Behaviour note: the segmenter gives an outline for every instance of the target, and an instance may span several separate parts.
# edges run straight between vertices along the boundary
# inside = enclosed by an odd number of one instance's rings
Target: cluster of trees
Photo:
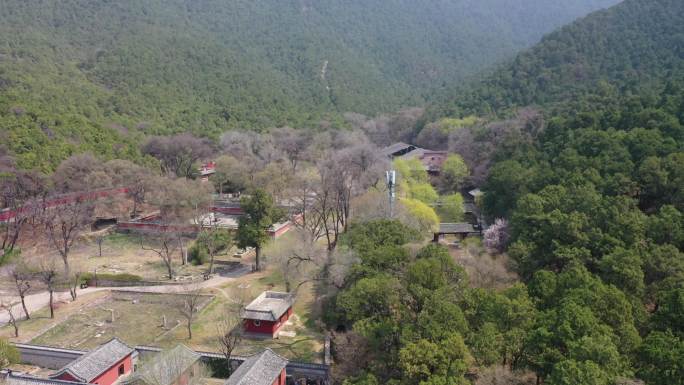
[[[313,241],[324,239],[329,250],[334,250],[340,234],[347,229],[352,214],[352,201],[372,187],[382,185],[382,178],[389,167],[387,160],[380,155],[377,147],[360,131],[333,130],[317,133],[285,127],[271,130],[264,134],[230,131],[223,134],[221,141],[221,153],[226,154],[216,158],[216,174],[210,177],[219,193],[239,194],[245,191],[262,190],[273,199],[275,205],[289,208],[291,212],[299,215],[296,222],[309,233]]]
[[[492,120],[470,116],[461,119],[447,118],[440,119],[423,127],[415,138],[415,143],[423,147],[438,150],[447,150],[462,157],[470,172],[466,181],[467,185],[480,186],[485,182],[493,162],[498,159],[499,149],[503,147],[520,151],[526,151],[535,138],[543,131],[546,125],[543,111],[537,108],[525,107],[516,110],[509,118],[502,120]]]
[[[335,337],[336,354],[366,363],[359,370],[350,365],[336,368],[349,384],[457,384],[477,370],[475,383],[528,383],[525,373],[533,372],[537,383],[604,385],[640,383],[659,384],[682,384],[684,297],[684,208],[682,191],[684,84],[681,80],[680,27],[677,17],[681,2],[634,0],[596,14],[547,37],[538,47],[519,56],[509,70],[499,71],[476,92],[456,101],[453,115],[463,119],[445,119],[425,126],[416,139],[421,146],[456,150],[473,172],[470,181],[484,186],[483,208],[492,226],[485,232],[485,246],[510,255],[523,282],[501,291],[468,288],[450,281],[452,265],[424,260],[446,253],[432,246],[414,253],[416,246],[402,247],[409,239],[397,237],[407,230],[391,230],[398,224],[378,223],[351,227],[348,244],[358,258],[332,301],[329,323],[349,327],[352,331]],[[520,108],[503,121],[469,117],[464,113],[489,113],[533,103],[540,104],[546,109]],[[405,165],[404,174],[411,175],[411,165]],[[415,196],[428,196],[418,188]]]
[[[682,360],[682,324],[671,320],[681,317],[684,282],[684,199],[682,192],[684,177],[682,173],[684,133],[681,116],[684,87],[674,81],[657,97],[643,96],[604,97],[599,104],[587,104],[569,114],[560,113],[550,120],[543,133],[524,151],[502,148],[485,185],[484,208],[489,217],[509,217],[511,242],[507,252],[516,260],[519,273],[528,281],[531,292],[540,299],[538,309],[554,318],[571,306],[576,314],[584,313],[608,333],[600,345],[613,351],[602,358],[584,359],[584,369],[579,363],[563,364],[571,355],[572,344],[560,340],[560,331],[548,330],[548,346],[567,346],[556,353],[549,347],[549,354],[535,371],[543,377],[553,379],[552,366],[565,365],[567,371],[585,372],[591,369],[606,384],[617,376],[633,373],[651,383],[680,383],[682,374],[674,360]],[[580,281],[592,283],[594,299],[588,299],[567,284]],[[609,355],[614,362],[604,361]]]
[[[330,326],[350,328],[348,332],[335,334],[334,351],[337,357],[355,357],[349,362],[342,362],[334,368],[336,377],[347,378],[344,384],[467,384],[477,366],[508,365],[519,367],[531,364],[536,357],[528,356],[527,351],[536,343],[527,337],[533,328],[537,312],[534,301],[529,295],[524,285],[517,285],[498,293],[492,290],[469,288],[467,273],[456,264],[446,248],[433,244],[419,248],[408,245],[413,242],[422,242],[420,234],[397,221],[378,220],[353,225],[344,237],[343,244],[353,252],[357,261],[351,266],[339,290],[330,300],[326,320]]]
[[[500,252],[507,249],[525,283],[536,312],[519,356],[508,363],[513,368],[531,369],[547,384],[611,384],[635,376],[650,383],[681,383],[682,337],[681,314],[684,279],[682,261],[684,217],[682,166],[684,162],[682,116],[684,96],[680,57],[677,44],[682,28],[675,15],[683,4],[670,1],[628,1],[610,10],[601,12],[547,37],[538,47],[519,56],[507,71],[500,71],[475,93],[483,98],[467,96],[468,105],[457,99],[457,116],[465,112],[498,112],[508,107],[536,103],[547,109],[519,108],[508,121],[493,122],[475,118],[447,119],[426,126],[417,138],[425,146],[441,144],[461,154],[473,171],[472,180],[484,184],[483,208],[493,226],[485,233],[485,245]],[[633,36],[628,46],[624,46],[626,35]]]
[[[211,201],[211,187],[196,180],[164,177],[150,169],[125,160],[103,161],[87,153],[66,158],[49,177],[35,170],[26,171],[19,168],[11,156],[4,156],[0,171],[0,207],[10,210],[16,216],[2,224],[1,253],[4,274],[14,285],[22,305],[24,318],[31,318],[24,300],[27,295],[38,290],[47,290],[50,295],[50,315],[54,317],[53,298],[54,291],[69,288],[72,299],[76,299],[78,286],[82,282],[84,271],[72,255],[72,248],[82,235],[89,230],[97,217],[126,219],[138,215],[143,206],[159,210],[159,221],[163,224],[201,224]],[[175,252],[180,248],[181,263],[187,263],[182,232],[168,230],[142,239],[143,247],[156,251],[168,269],[169,277],[173,277]],[[3,301],[2,307],[10,316],[10,320],[18,334],[16,304]],[[38,253],[21,254],[20,245],[29,243],[39,249]]]
[[[420,227],[424,230],[431,230],[441,222],[458,222],[462,220],[464,215],[463,198],[460,192],[462,188],[466,186],[466,180],[469,176],[469,169],[459,154],[450,154],[446,159],[441,169],[440,176],[436,178],[429,175],[422,161],[417,158],[404,159],[399,157],[393,161],[393,168],[398,172],[397,188],[400,199],[399,204],[403,205],[413,217],[420,222]]]

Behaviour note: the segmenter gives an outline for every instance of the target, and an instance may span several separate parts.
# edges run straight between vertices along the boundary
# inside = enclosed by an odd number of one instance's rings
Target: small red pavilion
[[[128,375],[132,369],[132,355],[135,350],[116,338],[85,354],[50,376],[50,378],[67,381],[87,383],[99,385],[111,385],[117,381],[121,376]]]
[[[242,315],[244,330],[249,333],[267,335],[272,338],[276,336],[280,328],[282,327],[292,314],[292,307],[294,303],[294,296],[289,293],[266,291],[261,294],[244,309]]]

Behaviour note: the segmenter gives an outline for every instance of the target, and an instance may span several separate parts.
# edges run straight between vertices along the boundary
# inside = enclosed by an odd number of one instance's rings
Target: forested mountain
[[[485,112],[536,103],[545,107],[544,118],[515,132],[506,133],[484,186],[484,209],[491,218],[509,218],[511,239],[508,250],[539,311],[522,344],[522,362],[550,384],[622,384],[620,377],[636,376],[650,384],[682,384],[684,284],[684,167],[684,91],[683,72],[684,2],[671,0],[629,0],[609,10],[599,12],[548,37],[538,46],[519,56],[509,68],[499,72],[469,97],[478,96],[460,109]]]
[[[599,96],[611,93],[628,94],[638,94],[647,89],[657,93],[673,78],[682,76],[684,69],[684,2],[677,0],[627,0],[611,8],[594,13],[544,37],[541,43],[520,54],[513,60],[471,86],[447,103],[441,114],[454,115],[473,113],[499,113],[511,107],[532,105],[576,107],[572,100],[590,93]]]
[[[214,137],[227,128],[262,128],[281,125],[316,126],[322,119],[339,123],[339,113],[350,111],[371,114],[423,103],[435,88],[454,83],[538,40],[543,34],[590,11],[613,4],[618,0],[549,1],[545,0],[376,1],[302,0],[181,0],[161,1],[7,0],[0,4],[0,136],[24,167],[38,167],[48,170],[68,154],[89,150],[106,157],[137,157],[133,144],[142,133],[165,133],[187,131]]]

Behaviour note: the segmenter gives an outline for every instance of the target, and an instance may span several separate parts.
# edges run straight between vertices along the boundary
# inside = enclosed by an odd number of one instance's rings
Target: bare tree
[[[153,175],[148,169],[135,164],[129,161],[116,159],[107,162],[104,166],[105,172],[111,177],[113,187],[126,187],[126,195],[133,203],[130,216],[134,218],[137,214],[139,206],[145,203],[147,195],[151,187],[151,183],[153,179]]]
[[[331,375],[336,383],[341,383],[345,379],[359,375],[365,368],[366,363],[371,361],[370,356],[371,350],[367,340],[359,334],[353,331],[345,333],[332,333],[332,339],[333,353],[336,364],[331,367]]]
[[[253,180],[252,170],[247,164],[251,162],[245,157],[240,160],[232,156],[224,155],[216,159],[215,173],[211,178],[221,197],[226,190],[239,193],[250,187]]]
[[[45,285],[49,295],[49,299],[50,317],[54,319],[54,300],[53,302],[54,292],[59,279],[59,275],[54,258],[47,256],[40,259],[37,264],[37,276],[41,283]]]
[[[19,296],[26,319],[30,319],[30,315],[25,302],[25,298],[31,290],[33,275],[24,263],[19,263],[9,268],[8,274],[13,280],[17,295]]]
[[[442,127],[440,123],[430,123],[423,128],[415,139],[414,143],[421,147],[433,150],[447,150],[449,141],[449,132]]]
[[[240,131],[232,130],[234,131],[227,131],[222,134],[220,142],[223,152],[238,159],[243,159],[251,156],[255,156],[253,149],[255,147],[254,142],[257,141],[257,134],[252,132]]]
[[[143,250],[151,251],[158,255],[166,268],[168,277],[172,280],[175,275],[173,260],[179,245],[177,235],[170,231],[163,230],[157,233],[144,236],[140,238],[141,246]]]
[[[254,176],[254,186],[262,189],[272,196],[277,203],[282,202],[287,194],[287,190],[291,185],[293,178],[293,171],[281,162],[274,162],[268,164]]]
[[[309,168],[300,168],[295,174],[292,182],[286,194],[294,207],[294,212],[298,213],[298,217],[293,218],[295,225],[309,233],[311,238],[315,241],[325,236],[323,221],[328,219],[325,215],[320,215],[321,213],[316,206],[319,194],[321,190],[321,178],[316,168],[311,167]]]
[[[66,277],[67,280],[69,285],[69,289],[72,300],[76,300],[77,296],[77,290],[80,284],[82,273],[82,272],[77,270],[75,271],[71,271],[69,276]]]
[[[361,144],[332,153],[325,161],[320,163],[318,168],[321,180],[320,190],[316,194],[315,208],[311,211],[325,220],[321,220],[329,250],[333,250],[336,246],[340,234],[347,230],[351,215],[351,203],[353,198],[364,192],[370,187],[378,183],[385,165],[378,155],[377,149],[370,144]]]
[[[188,335],[188,339],[192,339],[192,325],[195,319],[195,317],[199,311],[203,303],[206,299],[201,293],[201,287],[196,284],[190,290],[176,295],[172,303],[172,304],[186,320],[186,324]]]
[[[279,243],[277,250],[273,251],[275,255],[274,257],[279,263],[280,268],[283,275],[287,292],[296,292],[302,285],[311,282],[324,280],[328,254],[311,238],[309,233],[298,229],[291,237]]]
[[[15,332],[14,335],[15,337],[19,337],[19,329],[17,320],[14,314],[14,310],[13,306],[15,306],[10,302],[6,303],[2,301],[0,301],[0,309],[1,309],[7,312],[9,318],[8,319],[8,323],[13,326]]]
[[[518,147],[525,143],[529,143],[546,128],[543,114],[538,110],[531,108],[524,108],[517,111],[517,116],[512,119],[484,124],[478,121],[474,126],[460,128],[449,133],[449,151],[461,155],[471,171],[471,182],[476,185],[483,184],[487,177],[495,155],[502,149],[513,147]]]
[[[45,210],[43,222],[45,226],[50,245],[58,252],[62,259],[66,276],[70,276],[69,255],[72,246],[87,224],[91,221],[94,211],[94,203],[87,197],[77,196],[68,198],[66,202],[54,206]]]
[[[271,130],[271,135],[273,136],[276,148],[277,148],[284,153],[290,163],[293,172],[296,171],[298,164],[302,159],[305,151],[311,140],[311,138],[307,131],[294,129],[289,127],[282,127]]]
[[[87,153],[72,156],[62,161],[51,177],[54,187],[54,192],[60,194],[89,191],[93,189],[112,186],[108,176],[104,172],[103,163],[91,154]]]
[[[354,129],[361,130],[378,146],[386,146],[394,142],[401,141],[408,141],[413,136],[418,122],[424,113],[424,109],[420,108],[408,108],[389,115],[381,115],[373,118],[369,118],[358,114],[345,114],[345,117]]]
[[[140,368],[136,371],[134,384],[139,385],[165,385],[181,383],[188,385],[199,385],[204,384],[206,380],[210,375],[208,368],[204,365],[200,363],[201,356],[183,345],[178,345],[174,348],[169,350],[163,351],[143,360],[140,364]]]
[[[12,251],[19,240],[20,234],[23,229],[34,222],[36,216],[40,211],[43,206],[43,200],[46,194],[46,176],[35,172],[26,172],[12,169],[5,172],[0,171],[0,208],[6,208],[15,215],[0,226],[2,233],[0,241],[0,250],[6,251]]]
[[[197,138],[188,133],[165,137],[158,136],[150,138],[142,147],[143,153],[150,155],[158,159],[160,161],[163,173],[174,175],[180,177],[192,178],[197,174],[199,161],[208,157],[212,154],[212,146],[210,140]]]
[[[508,368],[504,366],[492,366],[481,371],[478,375],[475,385],[531,385],[535,383],[534,376],[530,373],[512,371]]]
[[[204,227],[197,237],[196,244],[199,247],[204,247],[209,257],[210,262],[207,274],[213,274],[215,258],[219,251],[227,249],[232,245],[232,236],[228,231],[220,229],[215,223],[210,227]]]
[[[172,180],[160,177],[154,181],[154,189],[150,192],[149,201],[158,207],[160,212],[158,221],[160,225],[166,228],[166,232],[175,234],[181,250],[180,256],[182,265],[187,264],[187,256],[184,245],[183,238],[187,225],[194,224],[197,228],[196,232],[200,231],[207,220],[211,201],[211,192],[208,184],[183,178]]]
[[[230,362],[233,353],[237,347],[241,344],[243,337],[243,333],[241,321],[239,317],[239,313],[230,314],[222,318],[222,320],[217,323],[217,339],[216,341],[219,352],[224,356],[227,363],[228,373],[229,376],[232,372]]]

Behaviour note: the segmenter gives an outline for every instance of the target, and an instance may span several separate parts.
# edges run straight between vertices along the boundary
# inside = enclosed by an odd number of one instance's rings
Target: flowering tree
[[[494,224],[487,229],[484,233],[484,245],[488,248],[494,250],[500,253],[504,251],[508,243],[510,237],[508,227],[508,221],[500,218],[495,220]]]

